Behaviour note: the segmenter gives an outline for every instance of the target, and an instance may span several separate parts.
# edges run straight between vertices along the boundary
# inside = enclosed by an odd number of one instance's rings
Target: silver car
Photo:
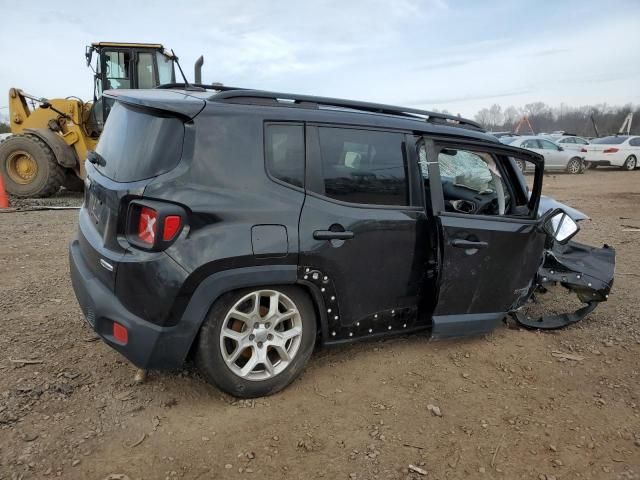
[[[544,170],[565,171],[572,174],[583,173],[585,168],[584,161],[584,152],[565,149],[547,138],[536,136],[521,136],[517,137],[500,138],[501,141],[512,146],[523,148],[533,151],[543,156],[545,160]],[[517,162],[523,171],[525,167],[524,162]]]
[[[549,139],[566,150],[575,150],[584,153],[588,152],[586,146],[591,143],[585,138],[572,135],[560,135],[562,136],[551,135]]]

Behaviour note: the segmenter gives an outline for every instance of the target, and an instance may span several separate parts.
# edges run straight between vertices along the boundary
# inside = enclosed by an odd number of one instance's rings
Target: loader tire
[[[17,197],[47,197],[55,194],[63,183],[65,176],[64,169],[58,164],[52,151],[46,143],[35,135],[12,135],[0,144],[0,173],[4,176],[6,189],[8,193]]]

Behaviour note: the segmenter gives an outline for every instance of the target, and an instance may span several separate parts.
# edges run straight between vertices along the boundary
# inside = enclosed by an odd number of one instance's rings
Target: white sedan
[[[520,136],[518,137],[500,138],[501,143],[506,143],[512,146],[523,148],[533,151],[542,155],[545,161],[544,166],[545,171],[552,170],[559,170],[574,174],[584,173],[584,163],[583,161],[585,153],[574,150],[566,150],[548,139],[538,136]],[[520,161],[515,161],[522,170],[525,167],[524,162]]]
[[[585,155],[585,160],[589,167],[604,166],[615,166],[620,167],[626,170],[634,170],[638,165],[640,157],[640,136],[618,135],[593,139],[589,145],[585,147],[588,151]]]

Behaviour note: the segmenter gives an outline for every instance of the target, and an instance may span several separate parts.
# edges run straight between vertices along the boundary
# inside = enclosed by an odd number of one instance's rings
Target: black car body
[[[313,331],[325,345],[430,328],[435,338],[488,332],[509,313],[517,311],[543,282],[538,274],[554,244],[538,217],[543,161],[536,153],[503,145],[471,121],[398,107],[219,87],[217,91],[178,88],[107,92],[116,102],[96,151],[88,157],[85,202],[80,212],[78,237],[69,245],[73,287],[88,322],[103,339],[139,367],[155,369],[180,367],[192,351],[219,347],[204,343],[203,325],[216,322],[217,309],[235,294],[257,288],[296,289],[289,297],[314,320]],[[217,360],[207,359],[210,379],[229,392],[241,396],[255,396],[278,390],[292,380],[302,366],[293,365],[282,381],[260,389],[262,374],[250,382],[218,379],[215,372],[226,367]],[[599,285],[597,300],[605,300],[612,283],[612,249]],[[536,171],[530,192],[515,160],[529,162]],[[268,344],[269,333],[258,329],[252,336]]]

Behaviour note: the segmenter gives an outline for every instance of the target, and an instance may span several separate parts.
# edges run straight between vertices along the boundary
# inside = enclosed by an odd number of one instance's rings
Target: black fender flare
[[[183,363],[190,351],[198,333],[212,306],[223,294],[242,288],[286,284],[296,284],[298,267],[294,265],[266,265],[262,266],[246,267],[217,272],[204,279],[195,290],[179,322],[172,327],[158,347],[168,356],[177,360],[179,364]]]
[[[52,151],[57,162],[63,167],[75,169],[78,167],[79,163],[75,150],[64,141],[60,135],[48,129],[36,129],[28,128],[23,131],[28,134],[36,136],[46,143]]]

